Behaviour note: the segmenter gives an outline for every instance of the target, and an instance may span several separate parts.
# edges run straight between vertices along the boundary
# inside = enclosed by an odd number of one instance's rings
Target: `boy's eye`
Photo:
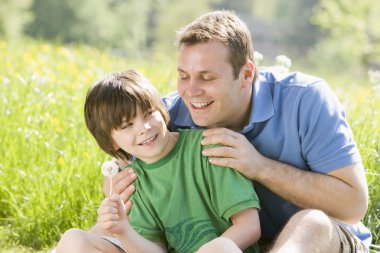
[[[145,116],[146,117],[151,115],[156,111],[154,109],[150,109],[146,111]]]
[[[125,129],[132,126],[134,124],[131,122],[125,122],[127,123],[123,123],[120,128],[121,129]]]

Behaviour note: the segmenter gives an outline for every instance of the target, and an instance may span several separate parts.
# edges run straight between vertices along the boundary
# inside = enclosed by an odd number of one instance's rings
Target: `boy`
[[[219,250],[218,242],[224,243],[218,237],[229,239],[244,252],[259,252],[256,243],[260,236],[260,225],[258,215],[259,202],[251,182],[235,171],[216,168],[208,162],[207,158],[201,155],[202,149],[200,142],[202,138],[202,130],[179,130],[179,132],[168,132],[169,114],[159,95],[146,78],[135,72],[130,70],[122,73],[111,73],[96,83],[88,92],[85,104],[85,119],[87,127],[103,150],[114,157],[127,160],[136,159],[130,166],[134,169],[139,178],[135,181],[136,191],[131,199],[134,204],[130,214],[126,215],[123,203],[119,197],[115,195],[104,200],[98,210],[98,225],[105,231],[116,236],[121,243],[120,247],[131,252],[195,252],[200,248],[208,251]]]

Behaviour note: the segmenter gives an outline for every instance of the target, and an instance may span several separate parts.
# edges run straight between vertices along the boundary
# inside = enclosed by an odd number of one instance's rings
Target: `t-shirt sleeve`
[[[133,204],[129,217],[130,223],[135,230],[137,232],[145,238],[151,241],[166,244],[166,239],[162,228],[161,228],[159,220],[154,217],[158,217],[154,213],[154,209],[150,208],[149,204],[145,202],[143,198],[138,189],[134,193],[131,197]]]
[[[210,191],[210,195],[213,206],[218,215],[228,221],[232,215],[247,208],[255,208],[259,209],[259,200],[253,186],[253,183],[238,172],[230,168],[222,167],[214,165],[208,162],[208,157],[207,160],[207,178]]]
[[[353,138],[352,132],[346,120],[343,107],[339,102],[336,96],[324,81],[319,81],[304,91],[302,95],[299,115],[299,134],[301,141],[303,155],[309,166],[314,171],[324,173],[361,161],[361,158]]]

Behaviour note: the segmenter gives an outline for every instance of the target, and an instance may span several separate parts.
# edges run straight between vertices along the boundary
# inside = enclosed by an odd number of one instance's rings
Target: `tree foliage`
[[[24,25],[32,19],[32,14],[29,9],[32,2],[32,0],[20,0],[16,1],[8,0],[1,0],[0,7],[0,36],[9,39],[13,39],[21,36],[23,32]]]
[[[78,41],[97,46],[107,45],[107,46],[123,48],[130,54],[134,55],[144,48],[146,43],[146,25],[148,18],[148,8],[150,0],[130,0],[126,1],[120,0],[109,0],[97,1],[95,5],[93,0],[84,0],[80,1],[76,0],[34,0],[31,10],[35,15],[34,20],[27,26],[26,31],[30,36],[53,40],[59,40],[63,42],[76,42]]]
[[[321,0],[315,12],[313,19],[314,23],[323,29],[327,34],[325,38],[321,40],[319,45],[321,49],[328,48],[332,49],[330,57],[338,58],[344,64],[355,62],[367,68],[374,66],[380,67],[380,31],[379,27],[380,7],[380,2],[377,0],[363,0],[354,2],[347,0]]]

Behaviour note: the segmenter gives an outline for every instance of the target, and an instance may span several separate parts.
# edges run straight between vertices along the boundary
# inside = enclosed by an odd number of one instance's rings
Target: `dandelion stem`
[[[110,183],[109,196],[111,199],[112,193],[112,176],[108,176],[110,177]]]

